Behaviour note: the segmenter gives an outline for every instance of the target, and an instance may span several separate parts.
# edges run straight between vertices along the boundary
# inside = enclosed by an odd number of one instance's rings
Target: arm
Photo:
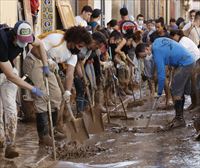
[[[39,59],[43,62],[43,66],[48,66],[48,62],[47,61],[48,57],[45,50],[43,43],[37,38],[35,38],[35,40],[32,44],[33,48],[32,49],[32,53]]]
[[[126,44],[126,40],[123,38],[121,42],[120,42],[115,50],[115,52],[120,54],[122,51],[121,50],[124,46]]]
[[[4,74],[6,75],[7,79],[11,81],[20,87],[25,89],[32,90],[33,88],[33,86],[22,80],[20,77],[13,73],[13,69],[10,62],[8,61],[6,62],[0,62],[0,67]]]
[[[191,23],[190,27],[184,30],[183,28],[183,32],[184,34],[187,38],[194,27],[195,25],[195,23]]]
[[[165,75],[166,77],[165,70],[165,66],[164,61],[161,56],[161,58],[159,58],[159,55],[155,60],[156,65],[157,69],[158,84],[158,95],[162,95],[162,92],[164,88],[165,80]]]
[[[66,90],[71,91],[72,85],[73,85],[74,73],[75,67],[69,64],[68,65],[66,71],[66,75],[65,88]]]

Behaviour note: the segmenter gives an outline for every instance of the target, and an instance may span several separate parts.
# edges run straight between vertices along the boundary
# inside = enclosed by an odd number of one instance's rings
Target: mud
[[[64,145],[57,148],[57,158],[60,160],[65,160],[74,159],[85,158],[96,155],[97,154],[101,152],[108,150],[100,145],[91,146],[87,145],[78,144],[75,142],[71,142],[69,143]]]

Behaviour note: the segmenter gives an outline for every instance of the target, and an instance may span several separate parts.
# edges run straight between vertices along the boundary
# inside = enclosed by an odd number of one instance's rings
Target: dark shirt
[[[150,36],[150,40],[152,44],[156,39],[161,37],[165,37],[169,38],[169,34],[166,30],[165,33],[165,34],[161,36],[161,34],[160,36],[157,31],[153,32]]]
[[[13,43],[13,36],[11,31],[9,30],[5,30],[4,29],[0,30],[4,32],[0,32],[0,62],[5,62],[10,61],[13,67],[14,67],[14,65],[13,61],[19,54],[23,52],[23,48],[21,48],[17,46]],[[1,73],[2,73],[1,69],[0,72]]]

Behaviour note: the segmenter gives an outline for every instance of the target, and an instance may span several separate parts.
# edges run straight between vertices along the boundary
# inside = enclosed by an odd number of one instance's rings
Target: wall
[[[0,0],[0,23],[6,23],[10,26],[14,26],[14,25],[18,19],[17,10],[17,0]]]

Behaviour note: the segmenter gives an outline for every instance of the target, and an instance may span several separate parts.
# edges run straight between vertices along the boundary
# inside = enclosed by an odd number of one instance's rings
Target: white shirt
[[[77,26],[87,27],[88,25],[86,21],[80,16],[77,16],[75,17],[76,23]]]
[[[190,38],[186,37],[182,37],[180,41],[179,42],[181,45],[185,47],[188,51],[194,55],[194,58],[196,62],[200,57],[200,52],[196,45],[195,44]]]
[[[71,65],[75,67],[75,66],[77,62],[77,55],[73,55],[67,47],[67,45],[66,41],[64,41],[62,42],[64,35],[59,33],[54,33],[47,35],[45,38],[41,39],[42,42],[49,57],[53,59],[54,61],[58,63],[62,63],[64,62]]]
[[[192,22],[190,20],[183,28],[182,30],[184,31],[188,30],[191,26]]]

